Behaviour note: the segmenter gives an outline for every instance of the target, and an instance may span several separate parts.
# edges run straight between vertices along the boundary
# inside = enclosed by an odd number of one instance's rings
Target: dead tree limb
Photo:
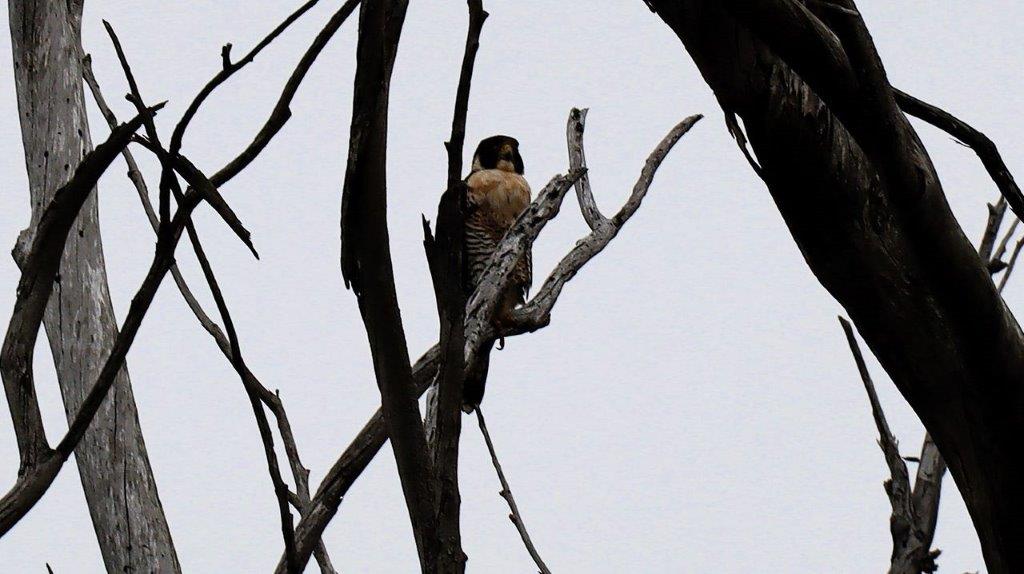
[[[305,52],[283,88],[282,92],[270,115],[248,146],[226,165],[209,177],[218,188],[234,177],[255,160],[287,122],[291,115],[290,104],[307,73],[322,51],[358,5],[361,0],[347,0],[331,17]]]
[[[527,550],[542,574],[551,574],[535,547],[526,528],[525,524],[516,504],[510,488],[496,453],[481,410],[479,406],[475,409],[479,426],[489,452],[502,489],[499,494],[507,503],[511,511],[509,518],[516,528]]]
[[[607,246],[621,227],[638,208],[651,183],[655,170],[671,148],[702,116],[693,116],[676,125],[650,155],[632,195],[609,226],[605,226],[582,239],[556,267],[534,298],[514,314],[514,324],[500,335],[508,337],[536,331],[550,324],[552,310],[567,283],[575,277],[582,267]],[[383,413],[379,408],[328,472],[311,502],[309,514],[302,519],[296,529],[296,543],[301,565],[309,560],[313,544],[336,514],[343,497],[365,469],[387,439]],[[553,217],[558,213],[557,205],[579,177],[581,170],[574,170],[570,176],[558,176],[537,195],[533,206],[520,217],[501,242],[512,244],[502,248],[512,259],[522,254],[528,244],[523,240],[534,241],[541,226],[536,217]],[[434,346],[419,359],[412,369],[417,396],[427,391],[436,376],[439,359],[439,346]],[[514,266],[501,266],[498,259],[492,258],[485,276],[492,285],[509,277]],[[482,302],[475,307],[467,308],[466,324],[488,324],[472,317],[473,313],[480,314],[490,306]],[[475,341],[482,341],[493,335],[488,326]],[[478,351],[469,349],[470,341],[467,335],[466,356],[474,356]],[[495,303],[499,292],[491,288],[489,292]],[[276,574],[283,574],[283,563],[279,563]]]
[[[460,526],[460,497],[458,479],[459,444],[462,428],[461,409],[464,395],[465,365],[464,359],[465,337],[464,329],[468,279],[468,273],[465,255],[465,223],[468,189],[461,175],[468,107],[476,54],[478,50],[481,30],[488,15],[480,0],[468,0],[468,25],[465,49],[456,93],[450,138],[445,144],[448,156],[447,190],[442,196],[438,209],[436,238],[431,235],[429,224],[424,218],[424,246],[432,278],[439,318],[439,346],[441,350],[441,360],[435,385],[428,394],[425,430],[429,451],[432,455],[437,497],[437,572],[464,573],[467,558],[462,548]]]
[[[69,233],[98,179],[148,116],[160,108],[162,104],[149,109],[115,131],[107,141],[83,159],[70,183],[57,192],[40,220],[32,245],[25,259],[18,298],[2,351],[5,388],[20,437],[23,465],[17,484],[0,502],[0,537],[24,516],[46,491],[64,463],[80,442],[115,380],[163,276],[173,261],[173,252],[188,213],[200,203],[201,194],[191,193],[175,218],[174,233],[165,241],[159,242],[151,269],[134,299],[108,358],[77,412],[73,416],[66,435],[54,449],[50,449],[41,430],[33,420],[38,419],[38,408],[34,400],[34,385],[31,373],[32,348],[50,295]],[[21,411],[26,408],[35,413],[27,416]]]
[[[40,218],[56,190],[66,183],[85,154],[92,148],[80,71],[82,0],[14,1],[8,3],[13,62],[13,87],[17,95],[31,209],[31,223],[19,237],[14,253],[16,261],[23,261]],[[110,401],[105,402],[94,425],[77,450],[75,460],[104,565],[108,571],[159,571],[175,574],[180,568],[147,453],[127,367],[118,374]],[[44,323],[68,421],[77,411],[117,337],[117,324],[109,294],[95,194],[89,196],[69,240],[60,274],[61,279],[48,304]],[[62,333],[88,333],[88,337],[62,337]]]
[[[225,353],[240,377],[248,397],[257,422],[278,504],[289,572],[298,572],[294,541],[294,527],[289,505],[294,503],[300,513],[308,502],[308,487],[306,472],[299,461],[293,435],[279,398],[260,383],[245,364],[231,318],[221,291],[191,220],[186,220],[185,227],[225,326],[228,341]],[[161,183],[161,191],[171,193],[180,204],[184,197],[173,173],[167,174],[168,169],[182,171],[193,189],[199,190],[210,203],[221,206],[218,212],[229,215],[225,218],[234,229],[241,229],[244,233],[236,232],[255,254],[249,235],[208,179],[178,154],[161,149],[155,124],[150,120],[146,122],[149,139],[146,144],[160,159],[164,170]],[[288,24],[311,5],[307,4],[276,29],[245,58],[238,65],[230,66],[206,86],[195,99],[176,129],[173,143],[179,148],[189,117],[197,112],[200,104],[220,83],[251,60],[254,55],[271,41]],[[282,478],[270,428],[263,405],[269,406],[276,416],[300,495],[292,494]],[[105,23],[115,47],[131,89],[132,101],[139,107],[143,100],[120,43],[111,26]],[[328,572],[334,571],[323,545],[318,543],[317,554],[322,570]],[[210,332],[223,339],[223,334],[218,330]],[[162,226],[158,225],[157,233],[160,238]],[[143,202],[148,205],[148,196]]]
[[[349,152],[342,198],[341,225],[341,267],[345,284],[355,293],[368,337],[385,420],[394,453],[423,571],[432,572],[436,567],[436,528],[434,476],[417,399],[395,285],[389,245],[386,208],[387,204],[386,175],[388,108],[390,80],[407,5],[407,0],[365,0],[361,3]]]
[[[839,321],[844,331],[870,402],[873,417],[880,436],[879,443],[890,471],[890,478],[884,483],[892,509],[890,528],[893,544],[890,574],[919,574],[923,572],[934,572],[936,568],[934,561],[940,551],[930,552],[930,542],[925,544],[924,533],[919,530],[919,523],[913,502],[908,470],[899,452],[897,440],[890,430],[862,354],[856,340],[851,324],[840,316]]]
[[[458,482],[458,462],[465,369],[464,358],[464,322],[467,294],[465,290],[467,275],[464,245],[464,226],[466,211],[466,185],[457,181],[442,197],[438,211],[436,238],[431,234],[429,222],[424,218],[424,245],[432,278],[440,322],[439,345],[441,356],[435,387],[431,392],[433,400],[428,396],[428,413],[425,431],[433,461],[435,488],[437,495],[437,572],[464,572],[467,558],[461,546],[460,519],[460,498]]]
[[[799,12],[786,17],[754,18],[741,1],[650,0],[650,4],[682,41],[725,111],[736,114],[742,121],[769,190],[808,265],[825,288],[843,305],[864,339],[922,421],[942,453],[971,513],[991,573],[1024,572],[1024,555],[1015,550],[1024,536],[1023,472],[1003,462],[1024,458],[1024,380],[1024,334],[997,292],[987,268],[953,216],[929,156],[897,104],[861,18],[836,10],[825,19],[838,23],[832,29],[791,0],[759,0],[749,5]]]

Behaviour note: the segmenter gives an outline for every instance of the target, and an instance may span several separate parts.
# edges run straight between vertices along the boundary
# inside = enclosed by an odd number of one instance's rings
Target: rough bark
[[[467,558],[461,547],[460,516],[461,501],[458,484],[458,466],[464,379],[464,323],[467,294],[465,289],[467,274],[464,253],[464,231],[467,187],[462,182],[456,182],[442,197],[438,210],[437,238],[431,234],[428,221],[424,220],[424,244],[433,282],[440,324],[439,343],[441,358],[436,384],[434,437],[427,435],[429,448],[433,457],[437,502],[438,572],[464,572]]]
[[[17,96],[30,185],[32,216],[29,228],[19,237],[15,256],[31,243],[33,231],[53,193],[67,181],[85,153],[92,148],[84,104],[80,56],[81,2],[34,2],[10,0],[9,5]],[[108,572],[176,572],[180,569],[147,456],[127,370],[120,370],[112,391],[75,453],[93,524]],[[47,308],[44,321],[69,421],[74,418],[113,345],[117,330],[108,289],[98,221],[96,194],[92,193],[67,243],[57,286]]]
[[[836,37],[813,38],[818,44],[805,42],[809,27],[769,30],[768,20],[745,20],[744,9],[706,0],[653,0],[648,3],[679,36],[727,113],[741,117],[765,182],[811,270],[827,290],[845,307],[870,347],[933,437],[962,493],[977,530],[990,573],[1024,572],[1024,555],[1018,551],[1024,538],[1024,470],[1009,462],[1024,458],[1024,334],[996,291],[986,267],[952,215],[928,155],[903,114],[892,109],[895,99],[859,16],[844,1],[832,17],[852,19],[837,26]],[[795,2],[754,2],[759,8],[795,5]],[[825,50],[840,37],[843,51]]]

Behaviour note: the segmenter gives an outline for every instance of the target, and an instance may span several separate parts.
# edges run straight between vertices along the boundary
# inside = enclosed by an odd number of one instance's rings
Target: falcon
[[[518,217],[531,202],[531,190],[524,176],[524,166],[517,140],[504,134],[482,139],[475,152],[470,173],[466,180],[468,186],[465,237],[465,253],[469,274],[468,292],[472,292],[480,282],[491,255]],[[524,303],[532,281],[532,258],[529,249],[513,270],[511,281],[499,300],[494,319],[499,326],[509,315],[516,306]],[[464,408],[469,412],[480,403],[483,397],[489,362],[489,355],[493,342],[489,342],[479,356],[478,363],[468,374],[464,384]]]

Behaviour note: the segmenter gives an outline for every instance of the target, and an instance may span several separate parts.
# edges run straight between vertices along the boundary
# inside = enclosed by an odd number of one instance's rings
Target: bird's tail
[[[464,382],[463,391],[463,410],[467,413],[472,412],[474,408],[481,403],[484,395],[486,380],[488,374],[490,353],[494,342],[490,342],[481,348],[476,361],[467,374]]]

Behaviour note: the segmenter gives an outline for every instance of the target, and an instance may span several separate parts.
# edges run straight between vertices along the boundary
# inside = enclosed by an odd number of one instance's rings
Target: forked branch
[[[651,153],[628,201],[609,222],[581,240],[562,260],[533,299],[514,313],[514,325],[499,335],[508,337],[538,330],[549,324],[552,310],[567,283],[592,259],[608,245],[624,224],[638,209],[653,180],[654,173],[669,151],[702,116],[692,116],[674,127]],[[487,311],[493,312],[501,285],[510,278],[514,265],[506,263],[519,257],[536,238],[545,222],[556,215],[562,199],[581,174],[583,170],[574,170],[567,176],[558,176],[538,194],[530,208],[522,215],[508,232],[498,249],[501,259],[493,257],[484,275],[486,288],[477,290],[467,308],[466,358],[474,357],[479,351],[475,346],[495,335]],[[382,413],[379,408],[329,471],[312,500],[309,514],[296,526],[296,544],[301,566],[308,562],[313,544],[336,514],[342,499],[388,438]],[[417,361],[412,370],[417,395],[424,393],[433,381],[438,367],[438,347],[434,346]],[[471,338],[470,325],[475,325],[476,336]],[[283,565],[279,563],[277,574],[283,574]]]

